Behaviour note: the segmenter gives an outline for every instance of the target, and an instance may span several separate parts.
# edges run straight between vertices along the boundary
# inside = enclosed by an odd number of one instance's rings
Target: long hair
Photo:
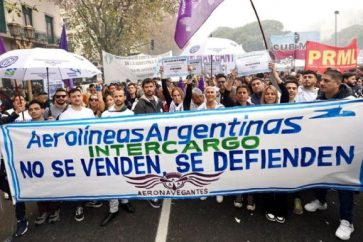
[[[173,96],[173,94],[176,90],[178,92],[181,97],[182,101],[184,97],[184,93],[181,88],[177,87],[173,87],[175,88],[172,88],[171,92],[171,96]]]
[[[262,93],[261,100],[261,104],[266,104],[265,99],[265,95],[268,90],[270,90],[275,94],[276,98],[275,102],[274,102],[275,104],[279,103],[279,101],[278,90],[272,85],[267,85],[264,89]]]

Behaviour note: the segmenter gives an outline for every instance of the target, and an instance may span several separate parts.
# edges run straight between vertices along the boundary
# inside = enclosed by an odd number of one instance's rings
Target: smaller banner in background
[[[202,62],[199,58],[199,60],[189,60],[189,64],[192,68],[192,73],[196,75],[201,75],[203,71],[203,67]]]
[[[204,73],[207,75],[216,75],[222,73],[224,73],[223,66],[222,67],[221,63],[213,61],[212,63],[208,62],[204,63]]]
[[[268,65],[271,60],[270,56],[267,50],[263,51],[257,51],[246,53],[247,54],[238,55],[235,57],[236,67],[238,71],[238,74],[242,76],[250,75],[259,73],[270,72]]]
[[[270,39],[272,51],[276,61],[278,61],[287,58],[298,59],[305,60],[306,41],[311,41],[320,42],[320,32],[293,32],[295,33],[290,33],[283,35],[271,35]]]
[[[189,74],[188,69],[188,57],[171,57],[167,58],[163,58],[162,60],[162,63],[164,70],[163,76],[166,77],[181,77],[186,76]]]

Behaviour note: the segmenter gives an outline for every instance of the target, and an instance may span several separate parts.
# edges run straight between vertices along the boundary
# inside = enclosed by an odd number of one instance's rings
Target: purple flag
[[[68,51],[68,44],[67,39],[66,28],[65,24],[63,24],[62,29],[60,41],[59,48],[63,49],[67,51]],[[73,88],[73,79],[65,79],[63,81],[66,87]]]
[[[68,46],[67,37],[65,24],[63,24],[61,35],[60,42],[59,48],[60,46],[60,48],[65,50],[68,51]]]
[[[200,76],[198,84],[198,88],[203,92],[204,92],[205,86],[204,79],[205,78],[201,77]]]
[[[1,36],[0,39],[0,55],[6,52],[6,50],[4,42]]]
[[[184,84],[182,78],[180,78],[178,83],[178,87],[182,90],[184,91]]]
[[[180,0],[180,4],[177,21],[175,35],[175,40],[179,48],[183,48],[189,40],[202,25],[208,18],[219,4],[223,2],[223,0]]]

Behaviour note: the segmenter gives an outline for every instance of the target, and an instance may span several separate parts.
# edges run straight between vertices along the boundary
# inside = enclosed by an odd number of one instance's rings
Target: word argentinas
[[[150,128],[120,129],[116,130],[108,129],[103,131],[90,129],[90,126],[87,126],[83,129],[74,130],[67,132],[59,132],[40,134],[34,130],[30,139],[27,144],[27,149],[38,148],[47,148],[58,147],[59,144],[70,146],[99,145],[102,144],[108,145],[128,143],[150,142],[151,141],[162,142],[170,140],[174,137],[178,140],[178,144],[186,144],[195,139],[204,139],[216,137],[222,138],[227,137],[240,137],[263,134],[267,135],[280,134],[291,134],[301,132],[301,127],[297,122],[303,119],[303,115],[295,117],[265,120],[242,120],[235,118],[229,122],[205,124],[189,125],[159,127],[158,123],[153,123]],[[248,119],[247,115],[244,119]]]

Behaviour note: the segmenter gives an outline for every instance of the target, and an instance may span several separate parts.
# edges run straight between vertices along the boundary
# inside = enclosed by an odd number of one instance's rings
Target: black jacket
[[[183,110],[190,110],[191,103],[192,97],[192,91],[193,87],[192,84],[187,84],[185,92],[185,96],[183,100]],[[168,106],[170,107],[171,102],[173,101],[167,86],[167,81],[166,79],[162,79],[162,86],[163,94],[164,96]]]
[[[336,96],[331,99],[343,99],[351,96],[352,98],[353,96],[353,92],[351,88],[347,85],[343,83],[343,84],[340,85],[339,90],[339,91]],[[317,100],[327,100],[327,99],[324,93],[322,91],[317,98]]]
[[[1,125],[13,122],[14,121],[19,117],[19,115],[15,113],[15,111],[11,113],[11,115],[3,117],[1,117],[0,121],[0,125]]]
[[[19,115],[15,113],[15,111],[9,116],[1,117],[0,120],[0,125],[1,125],[13,122],[15,120],[19,117]],[[5,171],[5,167],[2,159],[1,158],[0,173],[0,177],[4,177],[6,175]]]
[[[137,114],[156,113],[163,112],[163,107],[162,103],[158,97],[154,96],[155,103],[152,102],[143,95],[138,101],[134,109],[134,113]]]

